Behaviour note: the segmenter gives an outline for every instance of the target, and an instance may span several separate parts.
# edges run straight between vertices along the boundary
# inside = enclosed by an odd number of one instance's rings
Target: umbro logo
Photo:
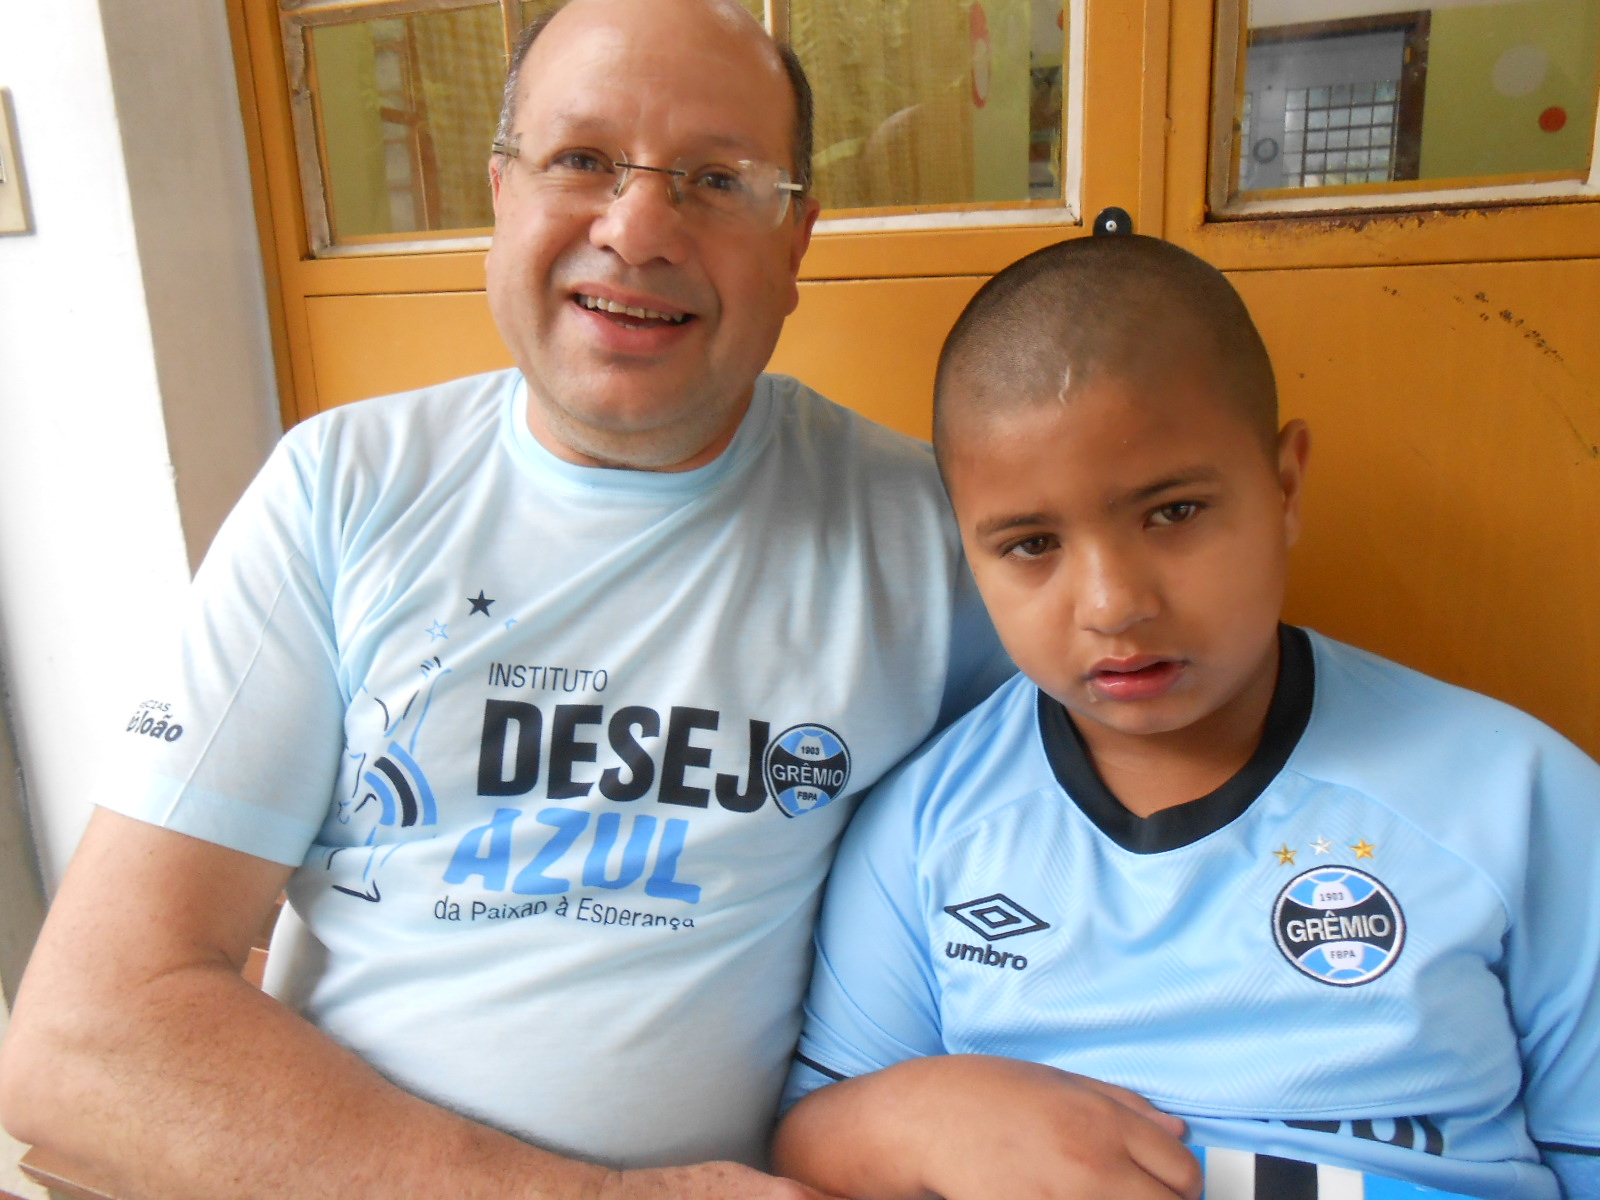
[[[999,893],[947,907],[943,910],[989,942],[1041,931],[1050,927],[1048,923],[1042,920],[1005,895]]]

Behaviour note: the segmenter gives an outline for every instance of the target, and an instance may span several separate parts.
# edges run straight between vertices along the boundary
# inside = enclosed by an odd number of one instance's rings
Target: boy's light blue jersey
[[[1020,676],[883,781],[850,828],[829,885],[807,1018],[788,1097],[915,1056],[977,1052],[1037,1061],[1126,1086],[1188,1121],[1193,1143],[1349,1167],[1466,1195],[1554,1200],[1560,1190],[1540,1151],[1591,1179],[1600,1142],[1600,767],[1541,723],[1504,705],[1313,634],[1285,627],[1281,675],[1260,750],[1239,774],[1211,795],[1142,819],[1125,810],[1102,783],[1064,710]]]

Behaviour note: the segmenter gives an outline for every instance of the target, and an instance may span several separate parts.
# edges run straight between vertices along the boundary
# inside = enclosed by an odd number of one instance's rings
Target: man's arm
[[[958,1055],[911,1059],[880,1071],[820,1088],[802,1099],[780,1123],[774,1146],[774,1167],[797,1179],[860,1200],[1034,1200],[1116,1197],[1120,1200],[1198,1200],[1202,1184],[1196,1159],[1181,1145],[1182,1120],[1163,1114],[1133,1092],[1043,1065],[988,1056]]]
[[[314,1196],[504,1198],[819,1200],[817,1192],[734,1164],[619,1172],[567,1160],[427,1103],[400,1089],[239,975],[253,937],[290,874],[286,867],[98,809],[62,884],[22,985],[0,1063],[0,1119],[19,1139],[54,1149],[101,1175],[123,1196],[170,1200],[305,1198]]]

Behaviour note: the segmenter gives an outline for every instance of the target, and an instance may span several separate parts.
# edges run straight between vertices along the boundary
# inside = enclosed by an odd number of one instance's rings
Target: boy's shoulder
[[[1472,857],[1478,857],[1486,828],[1505,828],[1505,820],[1531,820],[1536,807],[1592,815],[1600,789],[1600,766],[1559,733],[1513,706],[1308,630],[1314,661],[1312,716],[1279,777],[1356,792]],[[857,821],[879,837],[910,838],[918,854],[1012,805],[1061,788],[1041,740],[1038,687],[1019,673],[982,703],[918,749],[875,787]],[[1495,822],[1483,821],[1486,808],[1498,812]]]
[[[1284,769],[1307,780],[1360,792],[1426,832],[1430,837],[1473,858],[1500,856],[1492,841],[1514,825],[1527,827],[1565,818],[1593,820],[1600,791],[1600,765],[1563,736],[1534,717],[1506,703],[1432,677],[1369,652],[1310,633],[1315,659],[1315,691],[1311,720]]]
[[[1411,775],[1467,775],[1493,765],[1510,763],[1596,769],[1594,762],[1563,736],[1534,717],[1506,703],[1308,630],[1315,659],[1315,690],[1312,719],[1289,765],[1302,773],[1328,774],[1335,781]]]
[[[892,825],[897,831],[913,825],[917,845],[924,846],[935,835],[945,835],[1045,787],[1055,787],[1054,777],[1041,745],[1038,719],[1039,689],[1019,672],[955,722],[923,744],[874,786],[850,828]]]

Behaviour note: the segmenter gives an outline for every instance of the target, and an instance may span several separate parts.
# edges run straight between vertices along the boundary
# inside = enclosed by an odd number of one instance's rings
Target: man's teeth
[[[578,299],[583,306],[591,310],[623,315],[641,319],[653,319],[679,325],[688,319],[688,314],[670,314],[646,308],[627,306],[600,298],[581,294]]]

